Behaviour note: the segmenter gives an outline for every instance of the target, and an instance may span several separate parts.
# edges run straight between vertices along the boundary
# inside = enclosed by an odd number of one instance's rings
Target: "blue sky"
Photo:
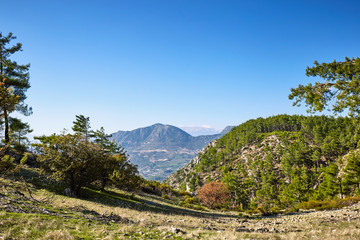
[[[35,135],[57,133],[65,128],[70,129],[76,114],[82,114],[90,117],[92,127],[96,129],[102,126],[109,132],[134,129],[160,122],[177,126],[194,126],[209,125],[220,130],[227,125],[237,125],[249,119],[280,114],[306,114],[305,109],[293,107],[288,97],[291,88],[314,80],[305,76],[305,69],[315,61],[326,62],[360,56],[360,1],[255,1],[170,0],[84,1],[29,1],[1,0],[0,31],[6,34],[11,31],[18,37],[17,41],[23,43],[23,51],[13,56],[20,63],[31,63],[31,87],[28,91],[27,103],[33,107],[34,115],[22,118],[31,124]]]

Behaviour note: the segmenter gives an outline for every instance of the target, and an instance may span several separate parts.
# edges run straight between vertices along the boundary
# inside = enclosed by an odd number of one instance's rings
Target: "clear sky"
[[[33,115],[22,119],[30,123],[35,135],[57,133],[65,128],[70,129],[76,114],[82,114],[90,117],[92,127],[96,129],[102,126],[110,133],[119,130],[129,130],[150,125],[158,122],[178,126],[196,126],[207,125],[220,129],[228,125],[237,125],[251,118],[264,117],[279,114],[306,114],[305,109],[293,107],[288,97],[291,88],[314,80],[305,76],[305,69],[315,61],[326,62],[360,56],[360,0],[325,1],[287,0],[282,1],[256,0],[240,1],[214,0],[172,0],[64,1],[32,1],[2,0],[0,6],[0,30],[4,35],[11,31],[23,45],[23,51],[13,56],[20,63],[30,63],[31,84],[26,102],[33,107]]]

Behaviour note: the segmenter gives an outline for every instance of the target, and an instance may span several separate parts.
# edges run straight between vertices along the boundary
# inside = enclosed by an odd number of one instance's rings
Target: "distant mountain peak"
[[[203,126],[193,127],[179,127],[186,132],[195,137],[198,136],[205,135],[224,134],[225,134],[230,131],[233,127],[234,126],[226,126],[223,130],[219,130],[207,125],[201,125]]]
[[[217,129],[211,127],[211,126],[204,125],[202,126],[188,127],[184,126],[179,128],[191,135],[195,137],[197,136],[206,135],[212,135],[220,133],[221,131]]]
[[[168,126],[170,125],[160,123],[156,123],[152,125],[149,127],[154,126]]]
[[[174,126],[160,123],[156,123],[152,125],[130,131],[119,131],[112,134],[112,138],[118,143],[122,145],[130,156],[131,161],[135,164],[138,165],[140,173],[145,177],[159,180],[163,179],[178,169],[186,165],[202,148],[215,139],[221,137],[221,134],[216,134],[197,136],[192,136],[184,130]]]

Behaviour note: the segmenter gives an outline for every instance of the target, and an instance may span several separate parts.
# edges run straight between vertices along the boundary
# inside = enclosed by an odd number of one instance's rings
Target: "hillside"
[[[112,138],[118,143],[122,145],[130,156],[132,162],[138,166],[141,175],[148,179],[157,180],[161,181],[175,171],[183,167],[206,145],[213,140],[222,136],[224,134],[205,135],[194,137],[179,128],[169,125],[159,124],[155,124],[148,127],[136,129],[132,131],[119,131],[112,134]]]
[[[357,194],[359,190],[359,180],[356,166],[360,163],[360,155],[358,151],[359,134],[357,124],[350,118],[318,116],[309,117],[299,116],[280,115],[263,119],[250,120],[236,127],[226,135],[205,147],[201,153],[186,166],[169,177],[164,182],[175,188],[194,191],[209,181],[220,181],[225,183],[231,191],[234,204],[244,209],[253,209],[260,206],[285,208],[305,201],[331,199],[342,196]]]
[[[271,218],[258,215],[250,216],[245,214],[241,215],[235,212],[223,212],[191,210],[180,207],[165,199],[152,195],[141,193],[130,193],[114,189],[102,192],[89,188],[85,190],[82,198],[74,198],[63,195],[57,183],[47,181],[45,177],[38,174],[37,169],[25,167],[18,173],[0,177],[0,184],[2,188],[0,195],[0,239],[153,239],[246,239],[286,239],[290,237],[294,239],[358,239],[360,232],[358,227],[360,223],[359,211],[360,205],[356,204],[342,209],[327,211],[303,211],[299,213],[283,214]]]

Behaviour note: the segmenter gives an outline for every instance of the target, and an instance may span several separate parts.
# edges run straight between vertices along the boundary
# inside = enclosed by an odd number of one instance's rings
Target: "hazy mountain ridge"
[[[235,126],[227,126],[218,134],[224,135],[232,130]]]
[[[197,136],[208,135],[222,134],[223,135],[230,131],[234,126],[227,126],[222,130],[220,130],[213,128],[205,126],[200,126],[202,127],[178,127],[181,129],[186,132],[192,136],[197,137]]]
[[[217,129],[205,126],[202,126],[198,127],[178,127],[193,136],[209,135],[219,134],[222,131]]]
[[[140,173],[146,178],[161,180],[165,178],[178,169],[184,166],[205,146],[210,142],[222,136],[222,134],[204,135],[194,137],[177,127],[158,123],[147,127],[141,128],[130,131],[119,131],[112,134],[112,137],[115,141],[123,146],[129,155],[133,163],[138,165]]]

